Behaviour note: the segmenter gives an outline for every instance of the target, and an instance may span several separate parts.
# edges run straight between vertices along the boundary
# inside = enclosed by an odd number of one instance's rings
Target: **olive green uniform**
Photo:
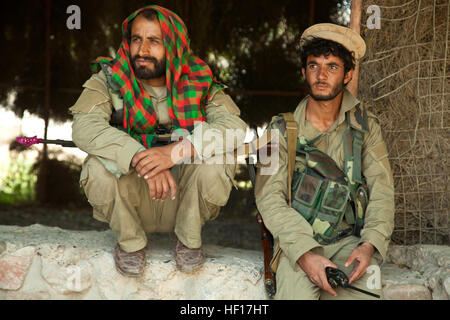
[[[389,163],[387,150],[381,134],[381,129],[376,118],[373,114],[368,113],[368,120],[369,132],[364,134],[361,158],[362,166],[362,173],[366,179],[369,190],[370,199],[366,212],[364,227],[361,232],[361,238],[350,236],[329,245],[321,245],[314,239],[312,226],[295,210],[288,205],[288,178],[287,161],[288,157],[286,140],[280,135],[279,144],[279,168],[270,175],[257,175],[255,186],[256,204],[263,218],[265,224],[274,237],[274,258],[271,265],[276,269],[277,293],[275,299],[319,299],[334,298],[313,284],[299,266],[297,260],[305,253],[311,250],[328,258],[332,261],[348,275],[353,268],[353,264],[347,268],[343,266],[350,253],[359,243],[370,242],[376,249],[376,253],[372,256],[370,264],[380,264],[385,257],[389,242],[394,226],[394,198],[393,179]],[[355,107],[360,102],[345,89],[337,121],[325,132],[320,132],[306,119],[305,114],[308,97],[302,100],[294,113],[294,117],[297,124],[299,137],[303,136],[310,141],[322,134],[320,138],[314,142],[314,146],[332,158],[343,171],[344,169],[344,152],[343,133],[348,127],[344,114]],[[341,288],[337,290],[338,299],[366,299],[371,297],[351,290]],[[366,275],[353,284],[368,291],[366,284],[370,274]],[[381,294],[381,290],[368,290],[376,293]],[[269,127],[275,129],[273,122]]]
[[[145,149],[140,143],[126,133],[108,124],[113,110],[123,109],[123,103],[119,96],[108,87],[105,74],[101,71],[93,76],[83,85],[84,89],[78,100],[70,110],[73,117],[72,136],[76,145],[88,154],[83,164],[80,182],[93,209],[93,214],[96,219],[109,223],[111,228],[116,231],[121,248],[127,252],[133,252],[141,249],[147,245],[146,233],[174,231],[181,242],[190,248],[199,248],[201,244],[201,228],[204,223],[218,215],[221,206],[225,205],[230,193],[236,168],[236,164],[185,164],[175,165],[171,170],[177,184],[177,194],[175,200],[168,199],[161,201],[151,199],[147,183],[143,178],[139,178],[135,169],[131,167],[131,160],[135,154]],[[234,147],[211,138],[208,132],[212,130],[224,137],[227,129],[241,130],[245,135],[246,125],[239,117],[240,111],[230,97],[221,91],[213,89],[206,106],[206,121],[196,126],[192,135],[188,137],[200,159],[213,155],[219,155],[228,151]],[[158,125],[171,130],[167,101],[167,88],[145,86],[154,105],[158,120]],[[238,143],[243,143],[243,137]]]

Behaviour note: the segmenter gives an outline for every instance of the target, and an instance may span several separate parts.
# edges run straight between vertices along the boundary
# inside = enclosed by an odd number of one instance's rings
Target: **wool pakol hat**
[[[329,23],[323,23],[319,24],[316,24],[306,29],[303,33],[301,37],[301,42],[311,37],[324,39],[331,40],[340,44],[350,51],[354,53],[356,61],[360,59],[364,56],[366,50],[366,46],[365,42],[361,36],[356,32],[350,28]]]

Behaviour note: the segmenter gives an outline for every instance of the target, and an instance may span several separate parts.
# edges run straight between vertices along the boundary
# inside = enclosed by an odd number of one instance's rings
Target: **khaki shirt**
[[[136,153],[146,149],[139,142],[124,132],[110,125],[109,121],[113,110],[123,108],[123,101],[108,88],[105,74],[101,71],[97,74],[92,75],[90,79],[83,84],[84,90],[75,104],[69,110],[73,116],[72,133],[73,140],[80,149],[91,155],[95,156],[104,164],[105,168],[118,177],[129,172],[131,160]],[[193,145],[197,155],[201,159],[230,151],[244,142],[247,125],[239,116],[240,110],[228,95],[214,88],[206,105],[206,121],[196,125],[192,133],[187,138]],[[145,86],[155,108],[158,120],[158,124],[171,130],[171,122],[168,115],[167,90]],[[225,134],[227,130],[240,130],[241,133],[236,140],[237,146],[232,146],[231,144],[221,143],[220,139],[211,139],[211,131],[222,136],[222,141],[226,141]]]
[[[298,259],[310,249],[319,254],[323,252],[322,246],[313,237],[313,230],[310,224],[294,209],[289,206],[287,201],[288,195],[287,144],[285,139],[280,134],[279,143],[279,168],[271,175],[257,175],[255,185],[256,204],[263,218],[265,224],[274,237],[275,241],[275,254],[279,247],[288,258],[293,268],[294,268]],[[360,242],[369,242],[377,249],[383,260],[386,255],[387,249],[394,225],[394,196],[393,179],[388,158],[388,154],[377,119],[373,114],[368,113],[369,132],[364,134],[362,150],[362,172],[366,179],[369,189],[370,200],[367,208],[364,227],[361,233]],[[344,154],[343,133],[348,126],[345,117],[345,113],[355,107],[360,102],[345,89],[338,119],[327,132],[320,132],[306,119],[305,114],[308,97],[302,100],[294,112],[294,117],[297,123],[299,135],[309,140],[323,134],[314,144],[318,149],[327,154],[337,163],[340,168],[344,169]],[[274,128],[271,123],[270,127]]]

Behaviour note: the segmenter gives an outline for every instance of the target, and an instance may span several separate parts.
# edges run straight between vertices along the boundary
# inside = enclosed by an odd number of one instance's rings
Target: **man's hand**
[[[370,259],[375,249],[373,245],[367,242],[363,242],[363,243],[355,248],[347,259],[344,266],[347,267],[356,259],[355,265],[352,271],[349,275],[349,284],[359,279],[365,273],[370,262]]]
[[[187,139],[181,141],[172,143],[161,147],[154,147],[137,153],[132,159],[131,164],[136,170],[139,177],[143,177],[146,179],[152,178],[164,170],[169,169],[181,161],[186,158],[191,158],[196,155],[195,149]]]
[[[176,196],[176,182],[171,173],[169,169],[165,169],[151,178],[147,178],[147,182],[152,199],[163,200],[167,199],[168,194],[170,190],[171,199],[174,200]]]
[[[172,150],[175,146],[175,142],[166,146],[158,147],[154,147],[140,152],[135,155],[132,159],[131,163],[133,167],[135,167],[139,177],[144,177],[144,179],[152,178],[153,177],[164,170],[169,169],[175,165],[175,164],[172,158]]]
[[[338,268],[334,263],[325,257],[313,253],[309,251],[304,254],[299,258],[297,262],[313,283],[322,289],[328,292],[334,296],[337,296],[337,294],[328,282],[327,277],[325,272],[325,268],[329,266],[334,268]]]

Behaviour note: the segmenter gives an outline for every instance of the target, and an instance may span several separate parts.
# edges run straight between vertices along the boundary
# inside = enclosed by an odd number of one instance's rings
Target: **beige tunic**
[[[84,85],[84,90],[76,103],[70,110],[74,118],[72,130],[73,139],[78,147],[89,154],[83,165],[80,182],[93,209],[93,214],[96,219],[109,223],[110,227],[117,232],[118,241],[122,249],[128,252],[134,252],[146,246],[147,242],[146,233],[174,231],[180,241],[190,248],[199,248],[201,244],[201,228],[205,222],[218,216],[220,207],[226,204],[232,187],[236,164],[185,164],[175,165],[171,170],[177,185],[177,199],[155,200],[150,197],[146,180],[138,177],[136,172],[130,165],[132,157],[138,152],[145,149],[140,143],[126,133],[108,124],[113,110],[124,108],[119,96],[108,89],[104,73],[100,72],[89,79]],[[225,136],[227,130],[241,130],[245,135],[246,125],[239,117],[240,111],[229,96],[218,90],[214,90],[211,94],[206,106],[206,121],[196,126],[191,135],[187,137],[191,142],[200,158],[204,157],[208,150],[214,150],[214,155],[225,153],[234,146],[225,145],[207,135],[210,130]],[[168,111],[166,87],[146,87],[156,112],[159,125],[171,129],[171,123]]]
[[[118,177],[129,172],[132,157],[139,151],[146,150],[141,144],[126,133],[109,125],[110,118],[113,110],[122,108],[122,103],[117,94],[112,93],[108,88],[105,74],[101,71],[90,78],[83,86],[85,88],[76,103],[69,110],[73,116],[72,135],[73,140],[80,149],[91,155],[95,156],[102,162],[106,169]],[[206,121],[199,124],[187,138],[192,144],[200,159],[206,156],[211,156],[231,151],[234,147],[229,144],[220,143],[219,139],[211,139],[211,131],[217,132],[223,137],[222,141],[226,141],[225,135],[227,130],[238,130],[242,132],[237,142],[238,146],[243,143],[247,126],[239,116],[241,112],[229,96],[221,91],[214,89],[206,106]],[[171,129],[170,117],[168,117],[167,90],[146,86],[158,117],[158,124]],[[210,150],[216,150],[212,154]]]
[[[324,248],[313,238],[313,230],[310,224],[295,210],[288,205],[287,200],[288,195],[287,144],[284,138],[280,137],[279,146],[279,169],[272,175],[262,175],[258,174],[255,185],[256,204],[263,218],[265,224],[273,235],[275,240],[274,252],[283,253],[288,259],[292,268],[297,269],[296,263],[299,257],[310,250],[322,253]],[[362,173],[366,178],[370,193],[370,199],[366,213],[365,224],[361,234],[360,242],[368,242],[373,244],[384,260],[394,225],[394,197],[393,178],[388,159],[388,153],[382,136],[381,129],[375,116],[369,113],[368,118],[369,132],[365,134],[362,149]],[[359,101],[345,89],[338,119],[329,130],[323,133],[322,137],[314,143],[316,147],[327,154],[343,169],[344,165],[344,154],[343,133],[348,126],[345,120],[345,112],[352,109]],[[308,96],[300,102],[294,113],[294,117],[297,123],[299,134],[310,140],[321,134],[305,117],[305,113]]]

